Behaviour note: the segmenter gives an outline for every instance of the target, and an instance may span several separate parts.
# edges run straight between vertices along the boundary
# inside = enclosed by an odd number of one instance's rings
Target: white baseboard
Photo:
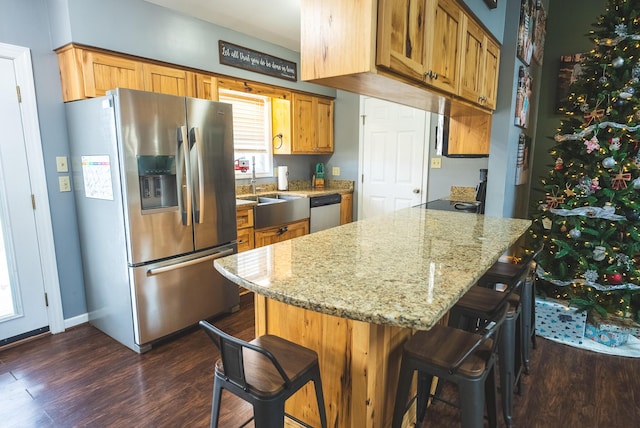
[[[75,317],[67,319],[64,320],[64,325],[65,329],[73,327],[81,324],[86,323],[89,321],[88,317],[88,313],[84,313]]]

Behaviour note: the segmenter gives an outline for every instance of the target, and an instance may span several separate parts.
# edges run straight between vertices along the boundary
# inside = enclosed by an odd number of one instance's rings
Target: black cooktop
[[[416,206],[422,208],[442,210],[463,212],[470,213],[482,213],[482,208],[481,203],[476,201],[470,202],[457,201],[447,200],[436,200]]]

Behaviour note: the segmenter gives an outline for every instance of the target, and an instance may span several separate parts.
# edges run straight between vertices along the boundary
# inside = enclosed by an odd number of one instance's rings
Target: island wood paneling
[[[255,295],[256,334],[275,334],[310,348],[318,352],[329,427],[387,427],[391,425],[393,401],[397,384],[402,344],[412,334],[410,329],[376,325],[323,314],[279,302]],[[288,401],[286,410],[295,416],[316,426],[319,422],[313,388],[310,384]]]

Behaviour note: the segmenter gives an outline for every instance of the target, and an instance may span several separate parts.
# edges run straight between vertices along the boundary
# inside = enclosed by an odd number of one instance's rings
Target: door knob
[[[420,189],[418,188],[414,189],[413,188],[413,192],[414,194],[418,194],[420,193]]]

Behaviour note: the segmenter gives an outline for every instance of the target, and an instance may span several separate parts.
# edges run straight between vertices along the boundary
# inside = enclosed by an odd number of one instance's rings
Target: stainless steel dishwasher
[[[340,225],[340,212],[341,194],[330,194],[310,198],[310,233],[326,229]]]

